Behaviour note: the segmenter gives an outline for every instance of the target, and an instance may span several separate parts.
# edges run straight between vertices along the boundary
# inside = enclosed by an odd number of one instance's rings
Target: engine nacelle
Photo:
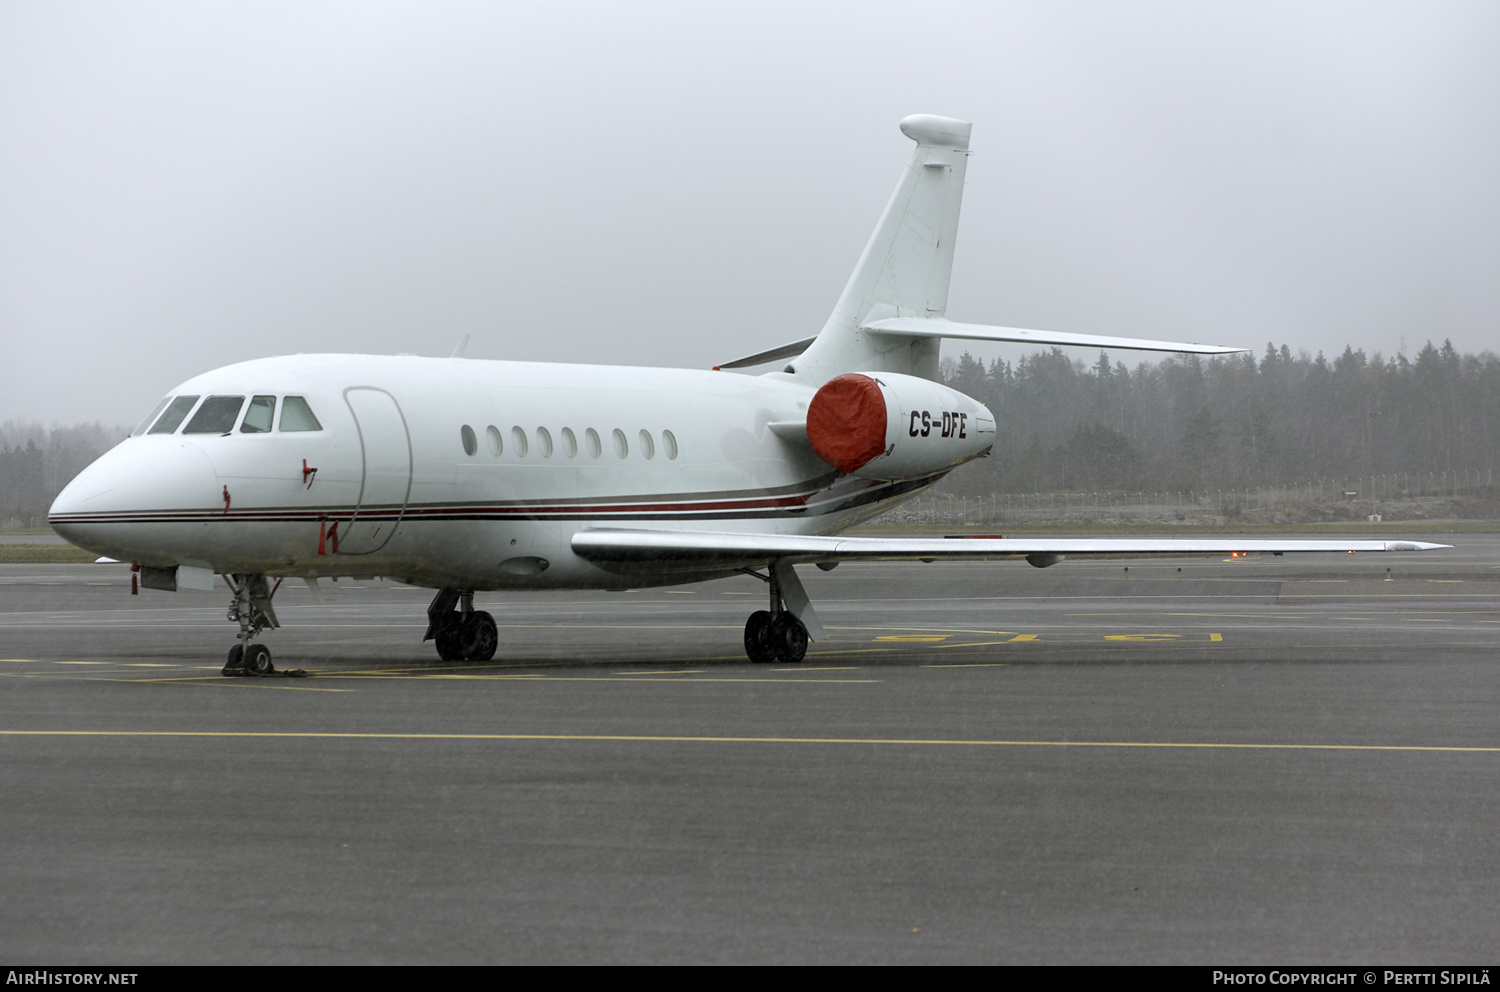
[[[816,393],[808,408],[807,436],[815,452],[839,471],[868,479],[891,480],[917,478],[946,470],[988,452],[995,440],[995,418],[983,404],[963,394],[928,379],[897,373],[846,373],[829,380]]]

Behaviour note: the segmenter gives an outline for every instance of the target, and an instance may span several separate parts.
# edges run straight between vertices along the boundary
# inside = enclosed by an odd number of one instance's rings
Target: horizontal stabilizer
[[[1153,340],[1025,329],[956,322],[941,318],[899,317],[873,321],[862,326],[861,330],[879,336],[911,338],[944,338],[1024,343],[1042,345],[1074,346],[1211,355],[1242,353],[1251,350],[1243,347]]]
[[[1037,564],[1069,558],[1154,558],[1262,554],[1425,551],[1451,547],[1447,545],[1407,541],[1355,540],[1152,539],[964,538],[866,538],[618,529],[589,529],[574,534],[571,548],[579,556],[609,570],[626,573],[709,571],[762,566],[774,561],[801,563],[859,560],[1033,560]]]
[[[809,337],[801,340],[780,346],[776,348],[732,361],[720,364],[717,368],[728,369],[750,367],[801,355],[817,338]]]

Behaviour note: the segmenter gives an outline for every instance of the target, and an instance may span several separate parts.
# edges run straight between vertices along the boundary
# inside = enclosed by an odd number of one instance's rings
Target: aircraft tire
[[[243,645],[237,643],[229,650],[226,662],[221,672],[225,677],[240,673],[243,669],[243,658],[244,650]]]
[[[256,675],[269,675],[274,673],[275,669],[273,664],[270,650],[263,644],[254,644],[244,651],[244,668],[248,673]]]
[[[747,619],[744,635],[744,645],[746,653],[752,663],[762,664],[776,661],[776,656],[771,638],[772,616],[768,611],[756,611]]]
[[[784,612],[777,617],[771,627],[770,640],[774,647],[776,660],[785,663],[800,663],[805,657],[809,640],[807,629],[798,619],[789,613]]]
[[[470,615],[469,622],[464,624],[467,644],[465,655],[466,660],[475,661],[489,661],[494,657],[498,644],[498,630],[492,614],[481,611],[477,611]]]
[[[463,634],[462,618],[455,613],[444,618],[435,636],[435,643],[440,659],[444,661],[458,661],[464,659],[464,649],[467,644],[467,639]]]

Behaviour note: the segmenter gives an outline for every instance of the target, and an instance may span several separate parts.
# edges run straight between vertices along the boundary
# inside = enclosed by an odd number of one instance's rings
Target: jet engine
[[[987,453],[995,441],[995,418],[985,406],[974,399],[931,380],[898,373],[846,373],[829,380],[816,393],[808,408],[807,437],[816,453],[840,472],[875,480],[897,480],[917,478],[940,472]]]

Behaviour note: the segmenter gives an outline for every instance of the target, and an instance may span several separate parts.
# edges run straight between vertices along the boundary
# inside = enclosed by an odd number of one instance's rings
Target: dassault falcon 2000
[[[972,125],[944,117],[917,114],[899,125],[916,150],[832,314],[816,336],[723,365],[731,369],[785,361],[781,369],[756,376],[707,371],[353,355],[301,355],[244,362],[200,375],[172,390],[130,436],[75,478],[51,507],[49,522],[69,542],[135,565],[147,589],[210,589],[220,573],[233,593],[230,616],[240,627],[224,673],[271,673],[275,667],[259,633],[278,626],[272,582],[301,577],[318,598],[319,578],[382,576],[435,589],[426,634],[444,660],[489,660],[498,646],[495,619],[473,606],[476,591],[553,588],[623,589],[752,574],[768,583],[769,603],[745,623],[744,648],[754,662],[798,662],[824,630],[793,566],[855,560],[1020,559],[1042,568],[1071,556],[1136,557],[1197,554],[1423,550],[1441,545],[1388,541],[950,539],[842,538],[833,535],[915,494],[992,447],[996,421],[985,405],[936,381],[944,337],[1217,355],[1246,349],[975,325],[947,320],[947,297]]]

